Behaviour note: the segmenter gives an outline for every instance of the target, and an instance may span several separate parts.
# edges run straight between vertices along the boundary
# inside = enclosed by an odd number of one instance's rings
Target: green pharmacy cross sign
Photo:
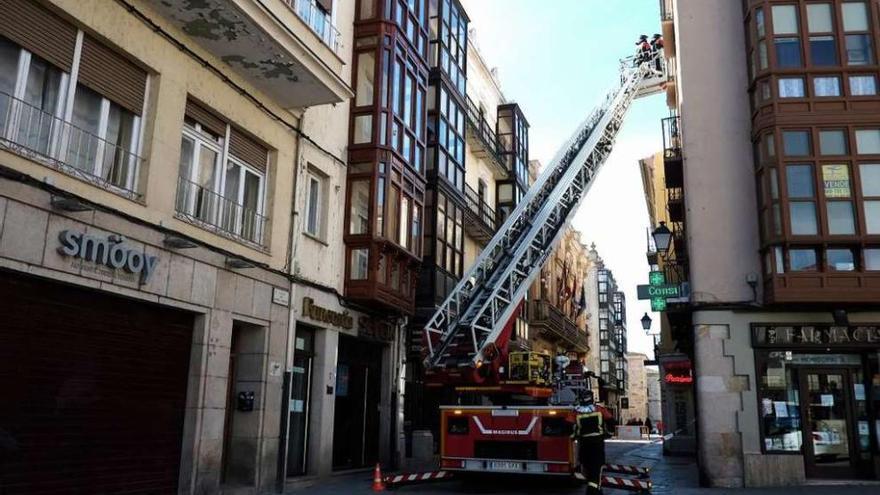
[[[675,284],[667,284],[663,272],[657,271],[651,271],[649,277],[649,285],[637,285],[638,299],[643,300],[650,300],[652,311],[665,311],[667,307],[667,299],[681,297],[682,293],[680,286]]]

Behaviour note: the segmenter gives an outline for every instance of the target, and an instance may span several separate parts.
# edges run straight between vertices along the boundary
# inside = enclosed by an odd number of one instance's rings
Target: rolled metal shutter
[[[0,493],[12,495],[101,494],[151,495],[177,493],[192,339],[193,316],[185,312],[95,292],[81,288],[4,272],[0,278],[0,297],[7,308],[0,333],[0,386],[6,395],[0,402],[0,428],[4,442],[0,442]]]
[[[268,154],[268,149],[253,138],[245,134],[241,131],[233,127],[231,131],[229,151],[232,155],[265,174],[267,164]]]
[[[78,81],[135,114],[140,115],[143,109],[147,72],[142,69],[118,53],[88,35],[84,35]]]
[[[186,104],[185,112],[186,116],[202,125],[206,129],[213,133],[225,138],[226,132],[226,122],[215,114],[213,111],[209,110],[194,100],[188,98]]]
[[[69,73],[72,66],[77,35],[77,31],[75,27],[33,1],[29,0],[0,0],[0,35],[7,38],[31,52]]]

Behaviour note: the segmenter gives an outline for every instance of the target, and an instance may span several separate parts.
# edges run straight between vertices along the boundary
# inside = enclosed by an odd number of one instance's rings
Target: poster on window
[[[851,196],[850,187],[850,182],[848,168],[846,165],[822,165],[824,189],[826,198],[847,198]]]
[[[350,378],[349,373],[349,366],[346,364],[337,364],[336,387],[336,395],[339,397],[348,397],[349,381]]]

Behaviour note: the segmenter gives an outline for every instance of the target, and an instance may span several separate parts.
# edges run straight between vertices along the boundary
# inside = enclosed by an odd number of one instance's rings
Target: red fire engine
[[[426,325],[423,337],[426,377],[429,386],[452,388],[457,398],[454,403],[440,407],[440,457],[442,470],[488,473],[509,473],[572,476],[580,472],[572,433],[577,405],[592,402],[591,385],[583,364],[566,358],[527,352],[509,352],[508,343],[525,294],[555,246],[611,151],[627,110],[635,98],[660,91],[666,81],[663,72],[655,69],[656,60],[630,58],[621,62],[620,85],[610,91],[594,111],[567,140],[469,270]]]
[[[485,405],[467,405],[441,406],[440,423],[440,450],[441,470],[495,473],[517,473],[574,476],[578,471],[577,451],[572,435],[576,414],[575,405],[592,402],[592,392],[582,364],[577,361],[570,365],[568,357],[559,356],[551,363],[548,355],[522,352],[509,354],[507,378],[496,385],[461,386],[455,388],[462,393],[475,394]],[[556,373],[549,373],[553,364],[557,369]]]

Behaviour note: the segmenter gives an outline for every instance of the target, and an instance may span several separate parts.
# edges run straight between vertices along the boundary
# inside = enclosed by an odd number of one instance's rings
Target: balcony
[[[176,200],[176,208],[177,216],[189,222],[222,236],[262,249],[265,245],[265,235],[268,219],[257,211],[242,205],[216,192],[179,176]]]
[[[685,217],[684,191],[682,187],[667,188],[667,210],[669,214],[669,221],[674,222],[683,222]]]
[[[662,31],[664,39],[665,45],[664,51],[667,58],[675,56],[675,39],[674,16],[674,9],[673,0],[660,0],[660,8]]]
[[[666,188],[679,188],[683,187],[683,165],[682,142],[680,128],[680,118],[677,116],[662,119],[663,140],[664,148],[664,162],[665,182]]]
[[[579,329],[576,323],[571,320],[558,308],[546,301],[536,299],[532,304],[532,311],[529,326],[539,332],[542,337],[554,342],[564,342],[564,346],[578,353],[585,353],[589,351],[588,333]]]
[[[341,102],[353,96],[351,89],[342,77],[344,62],[339,55],[342,51],[340,34],[332,24],[330,15],[313,0],[202,0],[198,2],[171,2],[154,0],[150,3],[159,13],[188,35],[203,48],[223,61],[232,69],[275,100],[284,108],[295,109],[324,104]]]
[[[0,93],[0,149],[7,150],[84,181],[130,199],[137,200],[141,197],[135,186],[139,170],[144,166],[144,159],[128,149],[137,147],[131,141],[124,147],[105,140],[54,115],[4,93]]]
[[[330,48],[334,53],[339,54],[340,50],[340,33],[332,23],[332,18],[326,10],[319,8],[315,0],[283,0],[312,30],[321,40],[324,44]]]
[[[465,195],[467,207],[465,210],[465,219],[464,226],[466,233],[484,245],[489,242],[494,235],[497,229],[497,221],[495,212],[479,195],[475,190],[465,183]]]
[[[673,258],[683,263],[687,262],[687,236],[684,222],[673,221],[671,224],[672,234],[671,246],[669,252]]]
[[[508,171],[500,151],[498,139],[494,130],[476,104],[469,96],[466,96],[467,109],[466,113],[467,119],[467,140],[474,154],[478,157],[486,160],[493,166],[496,178],[501,179],[507,177]]]

